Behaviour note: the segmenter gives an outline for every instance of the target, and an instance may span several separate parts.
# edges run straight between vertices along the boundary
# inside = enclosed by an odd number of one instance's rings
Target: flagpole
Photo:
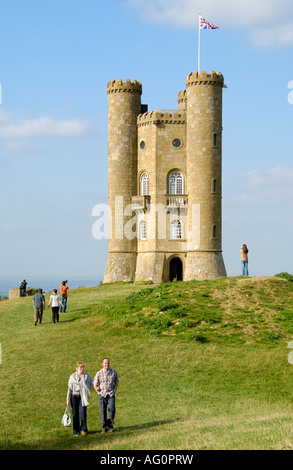
[[[198,19],[198,74],[200,74],[200,18],[201,14],[199,14]]]

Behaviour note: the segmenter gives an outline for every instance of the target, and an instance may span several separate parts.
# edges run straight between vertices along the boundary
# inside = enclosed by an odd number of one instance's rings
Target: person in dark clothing
[[[21,281],[20,284],[20,291],[21,297],[24,296],[26,296],[26,289],[27,283],[25,279]]]

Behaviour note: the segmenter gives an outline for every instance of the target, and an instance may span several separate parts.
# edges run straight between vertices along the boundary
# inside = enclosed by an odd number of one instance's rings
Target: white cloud
[[[270,242],[272,246],[277,242],[280,246],[281,251],[284,247],[284,239],[290,235],[293,229],[293,166],[281,165],[269,169],[246,172],[237,175],[236,180],[237,186],[242,188],[238,192],[231,196],[223,198],[223,229],[225,233],[224,238],[226,241],[233,238],[249,237],[256,243],[256,240],[266,234],[266,243]]]
[[[22,139],[14,139],[16,140],[7,141],[6,144],[7,149],[14,151],[28,151],[32,152],[39,151],[41,147],[30,140]]]
[[[178,27],[197,28],[198,16],[200,12],[207,20],[220,27],[244,28],[250,32],[252,39],[256,45],[268,47],[274,46],[284,46],[293,45],[293,4],[291,0],[246,0],[245,2],[232,0],[190,0],[127,0],[127,6],[138,9],[143,17],[148,20],[158,23],[168,23]]]
[[[88,130],[88,126],[80,120],[75,118],[68,120],[59,120],[44,116],[42,117],[29,120],[25,119],[19,120],[15,119],[9,122],[5,121],[5,125],[0,123],[0,138],[6,139],[25,138],[39,136],[77,136],[85,134]]]
[[[286,209],[286,212],[293,203],[293,167],[289,167],[286,165],[279,165],[270,169],[262,170],[256,170],[242,173],[238,176],[243,180],[245,188],[245,194],[234,196],[233,199],[243,203],[259,206],[278,206],[281,210]]]
[[[277,24],[276,26],[272,26],[267,28],[263,27],[259,30],[252,30],[252,36],[254,41],[256,45],[260,46],[269,47],[274,47],[276,46],[281,47],[291,45],[293,45],[293,21],[286,24]]]

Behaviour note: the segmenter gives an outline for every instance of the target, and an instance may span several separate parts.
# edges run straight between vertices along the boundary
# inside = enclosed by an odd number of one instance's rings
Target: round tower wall
[[[189,75],[186,80],[187,100],[187,189],[189,209],[188,218],[188,255],[189,259],[187,264],[190,272],[186,271],[186,279],[194,277],[196,269],[205,274],[206,278],[209,271],[214,278],[217,272],[219,276],[226,275],[221,253],[222,247],[222,121],[222,97],[223,77],[220,73],[212,72],[208,75],[205,71],[200,74],[196,72]],[[202,278],[199,273],[197,278]],[[193,207],[198,208],[192,211]]]
[[[107,84],[108,104],[108,201],[110,209],[110,223],[112,235],[109,241],[109,253],[104,282],[114,282],[118,276],[121,280],[133,280],[135,269],[136,238],[132,236],[132,226],[131,221],[135,215],[129,210],[125,212],[126,207],[131,204],[131,197],[137,193],[137,117],[141,111],[141,99],[142,87],[140,83],[136,81],[113,80]],[[115,271],[114,266],[119,266],[119,277]]]

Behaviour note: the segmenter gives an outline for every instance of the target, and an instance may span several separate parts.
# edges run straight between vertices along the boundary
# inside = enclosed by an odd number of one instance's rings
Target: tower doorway
[[[183,266],[182,261],[181,259],[176,257],[177,258],[172,258],[170,262],[170,281],[172,281],[175,279],[177,279],[177,281],[182,281],[183,279]]]

